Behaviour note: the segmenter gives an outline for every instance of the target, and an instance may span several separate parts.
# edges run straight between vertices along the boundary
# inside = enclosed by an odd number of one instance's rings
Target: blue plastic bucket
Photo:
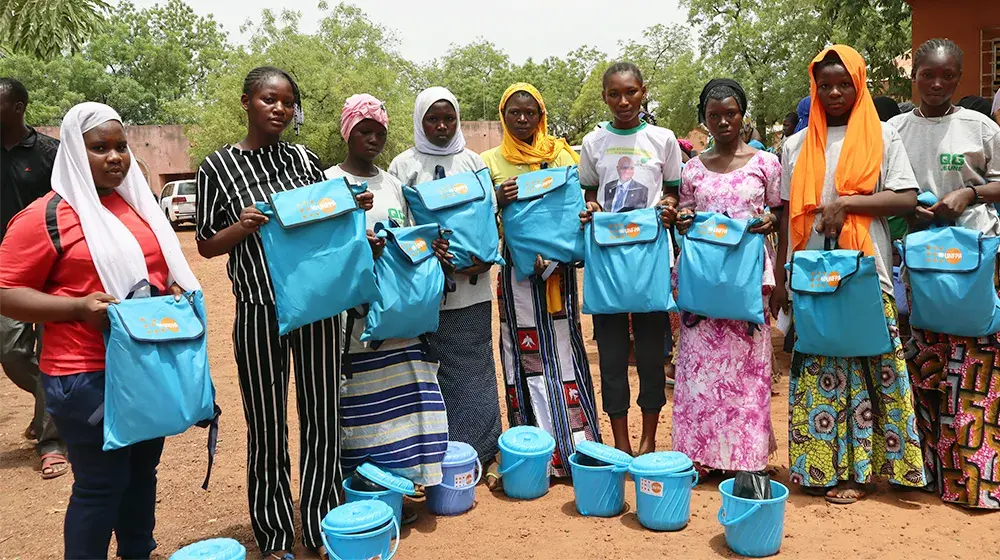
[[[727,479],[718,486],[722,497],[722,504],[718,514],[718,520],[725,530],[725,537],[728,547],[738,554],[750,557],[762,557],[774,555],[779,551],[783,537],[785,507],[789,492],[788,488],[774,480],[770,481],[772,498],[768,500],[755,500],[737,497],[732,494],[734,479]]]
[[[629,469],[635,483],[637,516],[641,525],[653,531],[676,531],[684,528],[689,523],[690,511],[691,489],[698,484],[698,475],[691,460],[685,454],[678,452],[658,452],[644,455],[635,459]]]
[[[574,453],[569,458],[576,505],[577,510],[582,516],[612,517],[621,513],[624,507],[624,492],[625,478],[629,467],[612,465],[602,466],[588,466],[577,463],[579,453]]]
[[[415,488],[412,482],[404,478],[381,469],[370,463],[365,463],[357,468],[357,472],[366,478],[384,487],[386,491],[371,492],[355,490],[351,488],[349,477],[344,480],[342,485],[346,496],[346,502],[349,503],[366,500],[377,500],[385,503],[392,508],[397,524],[402,524],[402,508],[404,495],[414,495]]]
[[[437,515],[458,515],[471,509],[475,501],[475,487],[479,482],[483,473],[482,465],[475,450],[470,445],[460,442],[449,442],[442,464],[443,479],[441,484],[425,488],[427,499],[426,503],[429,510]]]
[[[536,499],[546,494],[549,488],[549,473],[555,441],[550,434],[539,428],[528,426],[519,426],[504,432],[499,439],[499,446],[501,450],[499,472],[505,493],[508,497],[516,499]]]
[[[215,538],[194,543],[182,548],[170,556],[170,560],[246,560],[246,550],[244,546],[234,539],[228,538]]]
[[[324,518],[321,524],[321,538],[331,560],[369,560],[373,559],[390,560],[396,554],[400,540],[400,529],[391,508],[383,502],[375,500],[366,500],[342,505],[329,512]],[[389,548],[394,538],[396,544]]]

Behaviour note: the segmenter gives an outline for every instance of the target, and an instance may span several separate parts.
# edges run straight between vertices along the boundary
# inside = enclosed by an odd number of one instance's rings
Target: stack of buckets
[[[393,512],[397,525],[402,525],[402,508],[404,495],[413,496],[417,493],[413,482],[405,478],[388,472],[370,463],[364,463],[355,470],[357,474],[385,489],[380,491],[363,491],[352,487],[350,478],[343,480],[343,486],[346,496],[346,502],[351,503],[360,501],[377,500],[383,502],[390,507]]]
[[[762,557],[774,555],[779,551],[782,541],[785,506],[789,493],[787,487],[775,481],[770,481],[772,499],[757,500],[738,497],[733,494],[734,479],[727,479],[718,486],[722,497],[722,504],[718,513],[718,521],[724,528],[727,545],[738,554],[750,557]]]
[[[321,536],[328,555],[333,560],[368,560],[374,558],[389,560],[394,556],[398,548],[400,539],[400,526],[394,514],[393,508],[381,500],[365,500],[346,503],[329,512],[321,522]],[[389,548],[394,538],[395,545]]]
[[[170,560],[246,560],[246,548],[236,540],[229,538],[214,538],[191,544],[179,550],[170,556]]]
[[[549,474],[553,452],[555,448],[555,441],[551,435],[542,429],[530,426],[519,426],[506,431],[499,438],[500,455],[499,472],[505,494],[510,498],[527,500],[539,498],[547,493],[549,488]]]

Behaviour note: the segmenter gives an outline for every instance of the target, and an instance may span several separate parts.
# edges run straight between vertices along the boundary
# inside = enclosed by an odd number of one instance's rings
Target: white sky
[[[591,45],[613,56],[618,50],[618,41],[641,37],[642,30],[658,23],[669,24],[684,23],[687,11],[679,7],[679,0],[657,0],[642,2],[639,10],[604,0],[563,0],[554,3],[529,0],[494,2],[477,0],[351,0],[353,4],[362,8],[370,18],[396,33],[401,54],[410,60],[425,62],[443,55],[451,43],[463,45],[482,37],[492,41],[507,53],[516,64],[530,57],[538,61],[548,56],[561,56],[583,44]],[[271,8],[278,12],[282,7],[302,12],[301,27],[304,32],[312,32],[321,12],[317,8],[318,0],[287,0],[280,2],[268,0],[186,0],[198,14],[212,14],[228,33],[231,41],[244,42],[238,28],[249,18],[257,20],[262,9]],[[158,0],[131,0],[138,8],[154,5]],[[329,6],[336,6],[338,0],[328,0]]]

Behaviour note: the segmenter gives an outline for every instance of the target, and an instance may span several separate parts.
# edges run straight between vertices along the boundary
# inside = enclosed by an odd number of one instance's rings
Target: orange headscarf
[[[507,161],[515,165],[527,164],[532,171],[540,169],[541,164],[554,161],[561,151],[565,150],[572,156],[575,162],[579,162],[579,157],[565,140],[548,134],[547,127],[547,115],[544,102],[540,93],[535,87],[527,83],[515,83],[506,90],[500,101],[499,107],[500,119],[503,130],[503,136],[500,148],[501,154]],[[514,137],[507,128],[503,114],[505,105],[514,92],[524,91],[533,97],[538,104],[541,112],[540,121],[532,142],[530,145]]]
[[[857,91],[857,98],[849,119],[843,146],[836,169],[835,182],[838,195],[846,196],[872,193],[878,183],[883,157],[882,126],[867,85],[866,62],[857,51],[847,45],[835,45],[820,52],[810,64],[811,101],[810,118],[804,142],[793,172],[790,187],[790,232],[793,251],[805,248],[812,233],[816,208],[821,205],[826,166],[827,117],[826,112],[820,103],[813,68],[832,51],[837,54],[851,76]],[[848,214],[839,238],[838,247],[861,251],[866,255],[874,255],[874,248],[870,234],[871,216]]]

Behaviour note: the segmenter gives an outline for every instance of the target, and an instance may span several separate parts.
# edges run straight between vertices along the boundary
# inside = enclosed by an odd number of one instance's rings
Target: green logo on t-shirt
[[[939,156],[940,167],[942,171],[960,171],[964,166],[965,162],[965,158],[964,154],[952,154],[944,153]]]
[[[389,218],[398,222],[401,224],[405,221],[405,216],[401,210],[396,208],[390,208],[388,211],[388,216]]]

